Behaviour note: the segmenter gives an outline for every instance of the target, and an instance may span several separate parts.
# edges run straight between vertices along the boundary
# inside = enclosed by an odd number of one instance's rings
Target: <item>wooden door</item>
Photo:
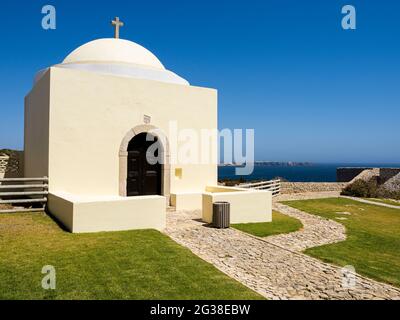
[[[156,141],[146,141],[146,133],[142,133],[133,138],[128,147],[128,162],[127,185],[127,196],[157,195],[161,195],[161,187],[162,183],[161,170],[161,164],[150,164],[147,160],[146,153],[148,149]]]

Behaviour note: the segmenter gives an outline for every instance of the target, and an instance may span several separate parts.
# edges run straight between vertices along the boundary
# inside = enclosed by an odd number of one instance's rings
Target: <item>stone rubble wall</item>
[[[357,180],[361,180],[368,181],[372,179],[377,179],[378,184],[383,184],[390,180],[399,174],[400,174],[400,168],[337,168],[337,182],[347,182],[352,183]]]
[[[325,182],[281,182],[281,194],[303,193],[310,192],[330,192],[334,191],[339,192],[347,185],[347,183]]]
[[[377,182],[380,187],[388,191],[393,192],[400,192],[400,168],[374,168],[372,169],[366,169],[350,181],[349,184],[353,183],[358,180],[369,181],[373,180]]]
[[[395,181],[397,180],[400,174],[400,168],[382,168],[380,169],[379,180],[380,184],[386,184],[388,181],[390,185],[390,180]]]
[[[18,178],[23,177],[24,173],[23,166],[23,152],[13,152],[12,154],[0,153],[0,179],[3,178]]]
[[[340,168],[336,168],[336,175],[337,176],[336,181],[339,182],[349,182],[351,181],[360,175],[363,171],[372,169],[374,168],[360,167],[344,167]]]
[[[360,180],[369,181],[373,179],[379,179],[380,173],[380,169],[378,168],[375,168],[371,169],[367,169],[363,171],[358,175],[352,179],[349,183],[350,184],[354,183],[355,181]]]
[[[387,190],[392,191],[390,192],[395,192],[400,190],[400,173],[399,173],[386,181],[382,186]]]

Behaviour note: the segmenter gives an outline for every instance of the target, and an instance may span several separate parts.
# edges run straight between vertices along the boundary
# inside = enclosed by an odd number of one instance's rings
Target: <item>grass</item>
[[[5,214],[0,216],[0,299],[162,299],[221,299],[225,300],[248,299],[262,299],[261,296],[232,279],[156,230],[147,230],[90,234],[71,234],[61,230],[57,224],[44,214]],[[44,276],[41,272],[44,265],[53,265],[56,269],[56,290],[47,291],[42,289],[41,282]]]
[[[399,206],[400,208],[400,202],[388,199],[372,198],[366,198],[366,200],[368,200],[381,203],[397,206]]]
[[[303,227],[302,223],[297,219],[282,214],[278,212],[274,211],[273,214],[273,221],[268,223],[259,223],[237,224],[233,225],[232,227],[250,234],[260,237],[265,237],[277,234],[282,234],[297,231]]]
[[[307,249],[305,253],[323,260],[332,263],[342,266],[347,265],[353,265],[358,273],[393,285],[400,286],[400,211],[396,209],[362,203],[348,199],[340,198],[296,201],[289,201],[284,203],[290,206],[306,212],[318,215],[325,218],[331,219],[343,224],[346,228],[347,232],[347,239],[343,242]],[[352,214],[350,215],[338,214],[338,212],[347,212]],[[336,220],[337,217],[344,217],[348,220]]]

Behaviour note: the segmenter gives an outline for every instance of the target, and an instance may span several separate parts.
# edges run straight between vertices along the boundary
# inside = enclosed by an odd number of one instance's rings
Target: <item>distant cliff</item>
[[[256,161],[255,163],[254,161],[254,166],[260,166],[279,167],[305,167],[312,166],[313,164],[309,162],[286,162],[266,161]],[[227,166],[231,166],[236,167],[236,166],[240,166],[242,165],[232,164],[220,164],[221,167]]]

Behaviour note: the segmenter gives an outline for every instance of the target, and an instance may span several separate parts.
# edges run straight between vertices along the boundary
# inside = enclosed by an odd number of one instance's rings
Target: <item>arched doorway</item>
[[[126,195],[129,196],[156,195],[162,195],[162,167],[160,163],[150,164],[147,158],[147,152],[150,146],[157,142],[157,137],[153,136],[153,141],[147,141],[148,133],[141,133],[134,136],[128,145],[127,152],[128,152],[126,190]],[[154,157],[158,157],[157,150]]]

